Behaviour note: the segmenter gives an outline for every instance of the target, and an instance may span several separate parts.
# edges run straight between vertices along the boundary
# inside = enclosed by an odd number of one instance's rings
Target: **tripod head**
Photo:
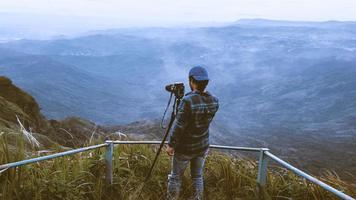
[[[167,91],[173,93],[177,99],[180,99],[184,97],[184,88],[185,90],[184,84],[180,82],[176,82],[176,83],[166,85],[165,88]]]
[[[168,105],[166,109],[167,110],[168,107],[171,101],[171,98],[174,93],[175,98],[174,105],[173,103],[173,108],[172,117],[174,114],[174,110],[176,114],[178,110],[178,105],[179,105],[181,100],[184,96],[184,93],[185,89],[184,84],[180,82],[176,82],[176,83],[166,85],[165,87],[166,91],[170,92],[171,94],[171,96],[169,100]],[[166,114],[166,110],[165,112]]]

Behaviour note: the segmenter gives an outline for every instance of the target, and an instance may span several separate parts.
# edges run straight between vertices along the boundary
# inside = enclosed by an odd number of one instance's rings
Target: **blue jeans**
[[[194,194],[193,199],[199,200],[203,198],[203,191],[204,187],[203,182],[203,170],[206,156],[207,152],[196,154],[188,155],[182,154],[175,152],[172,161],[172,167],[171,172],[168,176],[168,180],[167,197],[170,200],[174,200],[178,199],[181,188],[182,179],[184,172],[190,162],[190,169],[191,177],[193,184],[192,183]]]

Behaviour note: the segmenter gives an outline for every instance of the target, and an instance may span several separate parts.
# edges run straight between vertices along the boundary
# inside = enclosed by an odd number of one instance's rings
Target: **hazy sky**
[[[34,39],[45,39],[54,37],[60,35],[70,35],[72,36],[94,30],[99,30],[112,29],[126,27],[139,27],[154,26],[158,27],[187,26],[204,26],[219,25],[236,21],[240,19],[253,18],[257,18],[300,21],[326,21],[330,20],[349,21],[356,21],[356,0],[152,0],[148,1],[144,0],[0,0],[0,41],[7,41],[13,39],[25,38]]]
[[[351,20],[356,21],[356,0],[153,0],[149,1],[139,0],[0,0],[0,12],[12,13],[41,14],[45,14],[84,17],[90,19],[100,20],[106,23],[110,22],[114,24],[133,25],[179,24],[200,22],[204,23],[217,22],[231,22],[243,18],[266,18],[270,19],[320,21],[329,20]]]

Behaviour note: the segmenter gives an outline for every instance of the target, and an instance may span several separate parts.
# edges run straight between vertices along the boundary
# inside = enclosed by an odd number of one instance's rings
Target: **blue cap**
[[[196,80],[201,81],[205,80],[209,80],[208,73],[206,69],[202,67],[198,66],[194,67],[189,71],[189,77],[191,76]]]

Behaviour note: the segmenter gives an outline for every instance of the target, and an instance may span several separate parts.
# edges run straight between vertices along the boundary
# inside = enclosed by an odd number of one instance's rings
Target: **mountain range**
[[[166,84],[179,81],[187,85],[187,74],[191,66],[202,65],[208,69],[211,79],[208,90],[220,98],[221,107],[211,128],[212,141],[217,143],[252,146],[265,146],[277,151],[299,166],[306,167],[316,173],[323,167],[343,172],[346,167],[352,172],[356,172],[354,144],[356,140],[356,25],[352,22],[336,22],[306,23],[257,20],[243,20],[226,26],[197,28],[132,28],[90,32],[74,38],[47,40],[18,40],[0,44],[0,74],[7,76],[37,99],[45,115],[50,118],[59,119],[69,116],[83,117],[103,125],[116,125],[145,120],[154,121],[160,118],[169,96],[163,89]]]

